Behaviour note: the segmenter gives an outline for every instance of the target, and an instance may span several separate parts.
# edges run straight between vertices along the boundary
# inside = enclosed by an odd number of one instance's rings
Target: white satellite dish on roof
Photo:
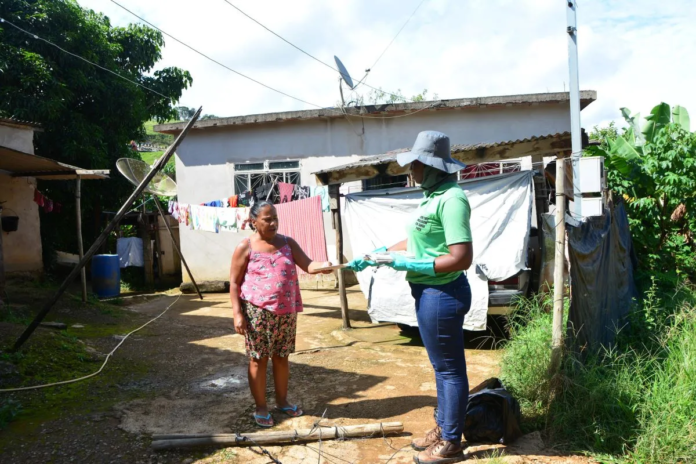
[[[116,165],[121,174],[133,184],[137,186],[144,180],[151,170],[151,167],[145,162],[140,160],[129,158],[122,158],[117,160]],[[166,174],[160,171],[154,177],[144,190],[148,193],[159,196],[165,196],[169,197],[177,195],[177,186],[175,181]]]

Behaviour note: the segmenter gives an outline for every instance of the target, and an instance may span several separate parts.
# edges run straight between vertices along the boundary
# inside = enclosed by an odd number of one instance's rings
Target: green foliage
[[[690,124],[688,112],[682,107],[677,106],[672,109],[667,104],[663,103],[654,108],[641,129],[639,115],[631,115],[629,109],[621,108],[628,127],[620,133],[614,125],[592,134],[592,138],[599,138],[603,144],[599,147],[590,147],[587,154],[604,156],[606,160],[608,186],[613,192],[625,197],[634,244],[640,263],[640,274],[645,284],[650,276],[655,276],[661,281],[669,282],[673,287],[684,278],[690,278],[696,276],[696,260],[692,233],[696,226],[696,133],[689,132]]]
[[[9,397],[5,397],[0,400],[0,431],[8,426],[7,425],[18,416],[22,409],[21,404],[17,401]]]
[[[82,192],[84,243],[91,243],[100,230],[100,211],[114,211],[132,190],[132,185],[115,173],[115,161],[122,157],[139,157],[126,145],[132,140],[144,140],[143,124],[152,119],[164,122],[177,116],[172,106],[192,81],[189,72],[176,68],[165,68],[152,72],[160,58],[164,40],[159,32],[142,25],[114,28],[106,16],[80,7],[74,0],[5,0],[0,3],[0,16],[35,34],[120,75],[156,91],[159,95],[117,77],[63,52],[43,41],[34,39],[6,24],[0,24],[0,114],[40,123],[43,130],[36,137],[36,154],[87,169],[111,169],[113,174],[111,180],[84,182]],[[42,236],[48,262],[52,250],[77,251],[73,221],[64,218],[74,218],[74,182],[40,182],[39,188],[49,197],[63,205],[61,214],[41,214]]]
[[[389,93],[381,89],[372,89],[366,96],[356,93],[350,95],[350,102],[347,102],[346,106],[363,106],[367,104],[390,104],[412,102],[419,102],[428,100],[428,90],[424,88],[423,92],[413,96],[409,99],[403,95],[399,88],[395,93]],[[431,99],[436,100],[439,98],[438,94],[433,94]]]
[[[666,293],[654,283],[642,300],[642,305],[631,314],[630,324],[620,331],[615,346],[588,357],[567,352],[559,373],[552,376],[548,371],[551,339],[551,301],[542,297],[520,301],[511,321],[511,337],[503,356],[501,377],[506,386],[521,403],[525,429],[544,429],[556,446],[570,450],[604,454],[613,459],[639,463],[678,462],[696,462],[696,420],[692,412],[696,409],[696,313],[693,305],[695,295],[691,287],[680,287],[676,292]]]

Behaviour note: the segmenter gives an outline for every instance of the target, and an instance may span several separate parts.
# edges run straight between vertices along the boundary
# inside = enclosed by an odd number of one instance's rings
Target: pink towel
[[[323,262],[328,261],[321,202],[321,197],[316,196],[305,200],[294,201],[289,203],[276,205],[279,221],[278,233],[293,238],[300,246],[312,261]],[[299,275],[306,274],[298,268]]]
[[[279,182],[278,185],[280,199],[280,203],[286,203],[292,201],[293,194],[295,185],[286,183]]]

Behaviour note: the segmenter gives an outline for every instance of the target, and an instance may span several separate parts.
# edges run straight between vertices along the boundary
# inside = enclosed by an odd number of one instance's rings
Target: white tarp
[[[467,330],[485,330],[488,305],[488,280],[500,281],[511,277],[526,269],[527,248],[532,215],[533,193],[532,171],[516,173],[459,182],[467,195],[472,211],[471,220],[474,254],[474,263],[467,274],[472,290],[472,307],[465,319],[464,326]],[[393,189],[380,191],[370,191],[346,195],[345,210],[346,224],[354,256],[359,256],[382,246],[390,246],[406,238],[406,225],[423,197],[420,189]],[[358,280],[362,291],[368,300],[368,311],[373,321],[387,321],[417,326],[414,301],[410,294],[410,288],[405,279],[405,273],[383,267],[368,269],[358,274]]]
[[[128,238],[117,238],[117,253],[119,257],[119,262],[120,268],[130,267],[128,266],[143,267],[144,263],[143,243],[141,238],[135,237]]]

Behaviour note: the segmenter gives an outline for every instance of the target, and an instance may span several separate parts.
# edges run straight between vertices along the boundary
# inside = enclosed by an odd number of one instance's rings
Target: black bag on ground
[[[504,387],[498,378],[492,378],[485,381],[470,391],[464,430],[464,435],[467,441],[481,443],[496,443],[508,444],[519,438],[522,434],[520,427],[521,415],[519,403]]]

